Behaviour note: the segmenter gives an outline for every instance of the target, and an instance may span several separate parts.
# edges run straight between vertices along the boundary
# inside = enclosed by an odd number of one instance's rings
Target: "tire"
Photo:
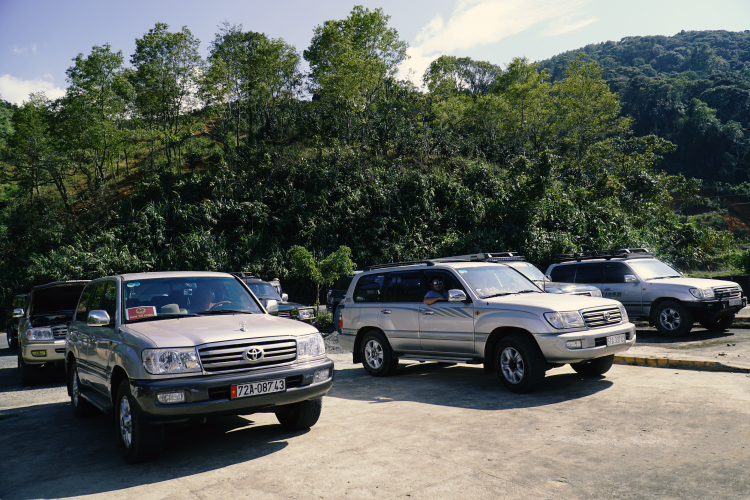
[[[77,371],[77,364],[74,360],[69,367],[68,378],[68,392],[71,398],[71,406],[74,416],[81,418],[89,416],[94,413],[95,407],[87,400],[80,396],[80,392],[81,386]]]
[[[116,418],[117,436],[120,450],[123,457],[130,465],[155,459],[161,451],[164,440],[164,429],[162,425],[149,425],[143,422],[138,405],[131,394],[129,380],[122,381],[118,389],[115,408]]]
[[[543,381],[545,374],[546,362],[535,341],[521,334],[512,334],[500,340],[495,351],[495,369],[502,382],[509,391],[516,393],[529,393],[539,388]]]
[[[363,366],[368,373],[374,376],[388,376],[394,374],[398,366],[398,359],[393,356],[393,351],[384,335],[378,331],[370,331],[364,335],[361,344],[360,353]]]
[[[29,386],[33,381],[35,377],[38,367],[34,365],[30,365],[25,362],[21,355],[21,350],[19,349],[17,357],[18,357],[18,370],[20,381],[20,385],[23,387]]]
[[[300,430],[307,429],[316,424],[320,416],[322,408],[322,398],[312,399],[285,406],[283,410],[276,412],[277,419],[283,428],[287,430]]]
[[[585,376],[600,376],[607,372],[612,367],[614,360],[614,354],[569,365],[579,374]]]
[[[675,301],[666,301],[659,304],[654,314],[654,321],[657,331],[664,336],[673,337],[679,337],[685,335],[692,329],[693,319],[693,315],[691,311]]]
[[[18,346],[18,338],[17,333],[14,337],[12,327],[8,327],[6,330],[6,334],[8,346],[12,349],[16,349]]]
[[[735,317],[735,312],[727,315],[713,318],[705,319],[701,320],[700,323],[703,327],[710,331],[715,332],[720,332],[730,328],[733,324]]]

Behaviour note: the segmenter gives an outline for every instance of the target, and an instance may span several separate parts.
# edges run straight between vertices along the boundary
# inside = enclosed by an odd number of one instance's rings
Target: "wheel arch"
[[[496,328],[492,331],[485,342],[484,355],[484,373],[495,373],[495,357],[494,353],[497,345],[503,338],[513,334],[520,334],[534,341],[534,344],[538,347],[536,340],[530,332],[522,328],[506,326]]]
[[[365,335],[366,334],[372,331],[380,332],[385,338],[391,348],[389,340],[385,334],[382,329],[375,327],[367,326],[359,329],[355,338],[353,349],[353,363],[357,364],[362,362],[360,354],[362,340]]]
[[[112,369],[112,374],[110,380],[110,397],[113,407],[116,408],[116,403],[117,391],[119,387],[123,380],[128,380],[129,378],[127,373],[123,367],[117,365]]]

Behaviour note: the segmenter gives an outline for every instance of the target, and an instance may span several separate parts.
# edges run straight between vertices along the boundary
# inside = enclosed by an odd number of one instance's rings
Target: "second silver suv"
[[[635,342],[635,329],[621,304],[609,299],[563,294],[546,294],[519,272],[501,263],[469,261],[453,257],[449,258],[374,266],[355,277],[339,307],[341,311],[338,339],[341,346],[352,351],[354,363],[362,362],[366,371],[375,376],[394,374],[400,360],[435,361],[484,365],[485,372],[495,371],[508,390],[521,393],[532,391],[540,386],[548,369],[569,364],[579,373],[585,375],[601,375],[610,369],[616,353],[629,349]],[[446,298],[427,305],[424,300],[429,284],[447,289]]]

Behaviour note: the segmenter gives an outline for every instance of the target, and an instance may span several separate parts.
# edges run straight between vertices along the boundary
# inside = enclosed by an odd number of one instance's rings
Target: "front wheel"
[[[317,423],[322,409],[322,398],[312,399],[285,406],[284,409],[275,413],[278,421],[286,430],[297,430],[308,429]]]
[[[512,334],[500,340],[495,351],[495,366],[497,374],[507,389],[515,393],[530,393],[540,387],[544,379],[546,362],[534,340],[519,334]]]
[[[360,353],[363,365],[366,371],[374,376],[385,376],[392,375],[396,371],[398,364],[398,359],[394,358],[392,349],[384,335],[377,331],[371,331],[366,334],[362,340]]]
[[[21,349],[19,349],[17,357],[18,359],[18,370],[20,381],[20,386],[25,387],[31,384],[39,368],[35,365],[30,365],[25,362],[21,354]]]
[[[671,337],[679,337],[685,335],[692,329],[693,319],[693,315],[691,311],[678,302],[674,301],[665,301],[658,305],[655,314],[655,324],[657,331],[663,335]]]
[[[701,320],[700,323],[703,327],[710,331],[715,332],[720,332],[730,328],[733,324],[735,317],[735,312],[727,315]]]
[[[10,349],[16,349],[18,346],[18,338],[17,333],[14,337],[13,335],[11,326],[6,329],[7,342]]]
[[[161,451],[164,439],[164,429],[162,425],[149,425],[142,421],[140,410],[137,403],[131,394],[129,380],[124,380],[120,385],[117,392],[116,406],[118,443],[122,456],[127,462],[132,464],[144,462],[156,458]]]
[[[590,360],[584,361],[578,363],[574,363],[570,365],[578,374],[586,376],[599,376],[604,374],[612,367],[614,360],[614,354]]]

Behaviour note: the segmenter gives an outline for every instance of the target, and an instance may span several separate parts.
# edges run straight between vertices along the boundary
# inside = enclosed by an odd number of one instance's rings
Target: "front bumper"
[[[276,407],[321,397],[329,391],[333,384],[334,362],[326,357],[306,363],[266,369],[255,372],[248,372],[155,380],[147,379],[131,380],[131,391],[139,405],[142,418],[147,421],[158,423],[178,422],[198,418],[226,415],[245,415],[255,413],[272,411]],[[282,392],[234,399],[230,399],[231,385],[277,379],[286,379],[286,390]],[[162,404],[157,401],[157,393],[184,390],[187,402],[178,404]],[[329,379],[312,385],[313,376],[316,371],[329,368]]]
[[[692,310],[696,314],[702,316],[722,316],[739,312],[743,308],[747,306],[747,297],[743,296],[741,304],[737,305],[731,305],[727,299],[721,300],[695,301],[687,301],[683,302],[684,305]]]
[[[635,325],[631,323],[626,323],[607,327],[556,334],[534,334],[546,360],[551,363],[575,363],[613,354],[624,351],[633,346],[636,340],[636,332]],[[625,343],[607,346],[607,336],[626,334],[626,339]],[[583,348],[579,349],[569,349],[566,345],[566,341],[581,340]]]
[[[66,340],[60,340],[37,342],[39,341],[32,342],[24,341],[19,346],[21,356],[26,364],[38,364],[65,361],[65,346]],[[44,355],[40,355],[43,351]]]

